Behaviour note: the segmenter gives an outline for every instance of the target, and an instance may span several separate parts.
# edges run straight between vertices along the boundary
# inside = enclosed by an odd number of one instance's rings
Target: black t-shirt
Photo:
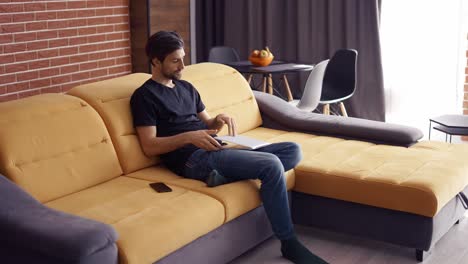
[[[206,124],[198,118],[197,114],[203,111],[205,107],[197,90],[188,82],[181,80],[174,80],[175,87],[171,88],[149,79],[139,88],[133,94],[130,101],[133,118],[133,124],[135,127],[142,126],[157,126],[157,137],[163,137],[172,136],[184,132],[207,129]],[[174,172],[180,175],[182,174],[184,165],[189,156],[198,149],[195,145],[190,144],[171,152],[161,155],[162,160],[166,166]]]

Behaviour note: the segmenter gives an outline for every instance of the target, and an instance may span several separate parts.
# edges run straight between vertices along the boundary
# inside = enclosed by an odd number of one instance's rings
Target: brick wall
[[[75,86],[130,73],[131,69],[128,0],[93,0],[45,1],[3,0],[0,4],[0,102],[11,100],[42,93],[57,92],[65,92]]]

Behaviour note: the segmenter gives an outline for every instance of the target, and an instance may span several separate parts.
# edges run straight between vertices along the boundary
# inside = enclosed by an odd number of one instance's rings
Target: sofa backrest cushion
[[[134,91],[150,78],[151,74],[139,73],[124,76],[74,87],[67,94],[80,97],[94,107],[104,120],[116,149],[117,154],[124,173],[127,174],[159,163],[158,157],[149,158],[145,156],[141,148],[133,125],[130,107],[130,98]]]
[[[117,156],[106,128],[101,118],[96,111],[81,99],[63,94],[44,94],[23,99],[0,104],[0,172],[16,183],[41,202],[46,202],[89,187],[114,178],[122,174],[122,170],[118,162]]]
[[[129,101],[133,92],[152,76],[141,72],[116,78],[79,86],[70,90],[68,94],[82,98],[96,109],[103,119],[108,129],[115,146],[123,171],[127,174],[159,163],[159,159],[155,157],[150,159],[143,154],[133,125]],[[186,67],[182,74],[184,79],[192,83],[199,92],[209,114],[213,116],[223,112],[236,118],[238,131],[241,133],[260,126],[262,122],[257,104],[249,85],[241,74],[232,68],[221,64],[211,63],[202,63],[191,65]],[[218,134],[226,134],[228,129],[224,129]]]

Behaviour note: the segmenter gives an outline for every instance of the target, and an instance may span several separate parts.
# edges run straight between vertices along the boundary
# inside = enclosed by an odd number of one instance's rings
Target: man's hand
[[[190,142],[194,145],[202,149],[209,151],[213,151],[222,149],[222,147],[219,142],[214,139],[211,135],[217,134],[217,130],[196,130],[198,131],[194,131],[186,132],[186,133],[189,138]]]
[[[228,132],[229,136],[235,136],[237,135],[237,131],[236,124],[234,118],[227,116],[229,115],[223,114],[218,114],[215,118],[216,126],[219,130],[226,124],[228,127]]]

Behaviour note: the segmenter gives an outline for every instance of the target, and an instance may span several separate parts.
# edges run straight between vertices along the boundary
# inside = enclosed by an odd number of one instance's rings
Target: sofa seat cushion
[[[117,243],[119,250],[119,258],[121,263],[152,263],[222,225],[225,217],[223,205],[215,199],[203,194],[182,188],[176,185],[168,184],[174,191],[166,193],[158,193],[149,187],[149,181],[122,176],[90,188],[47,203],[46,205],[62,211],[110,224],[117,230],[119,237]]]
[[[442,207],[468,184],[468,164],[464,160],[468,153],[468,145],[453,145],[446,143],[432,141],[419,143],[409,148],[374,144],[365,142],[293,132],[289,132],[269,139],[269,141],[294,141],[301,145],[303,153],[303,159],[295,169],[296,179],[295,191],[384,208],[412,213],[425,216],[432,217],[437,214]]]
[[[256,180],[241,181],[218,186],[213,188],[207,187],[205,183],[201,181],[191,179],[183,178],[174,174],[169,170],[162,166],[156,166],[126,175],[127,176],[154,182],[161,181],[187,189],[205,194],[216,199],[224,205],[225,211],[225,223],[261,205],[261,201],[259,193],[260,181]],[[286,184],[289,191],[294,185],[294,170],[289,170],[286,174]]]

